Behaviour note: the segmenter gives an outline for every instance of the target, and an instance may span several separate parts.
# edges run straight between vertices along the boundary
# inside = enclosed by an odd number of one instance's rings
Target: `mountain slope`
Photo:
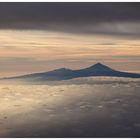
[[[17,79],[38,80],[42,81],[51,80],[49,81],[58,80],[65,80],[81,77],[98,76],[104,76],[121,77],[138,78],[140,78],[140,74],[130,73],[126,72],[122,72],[114,70],[107,66],[100,63],[98,63],[90,67],[83,69],[77,70],[73,70],[64,68],[58,69],[52,71],[41,73],[37,73],[26,75],[14,77],[8,78],[9,79]]]

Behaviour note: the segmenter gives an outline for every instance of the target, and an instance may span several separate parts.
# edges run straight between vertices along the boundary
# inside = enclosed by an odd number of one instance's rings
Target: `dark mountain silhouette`
[[[90,67],[78,70],[73,70],[65,68],[57,69],[52,71],[40,73],[36,73],[27,75],[20,76],[8,78],[6,79],[16,79],[37,80],[43,81],[48,80],[52,81],[55,80],[65,80],[81,77],[98,76],[103,76],[120,77],[136,78],[140,78],[140,74],[124,72],[114,70],[109,67],[105,65],[100,63],[96,63],[96,64]]]

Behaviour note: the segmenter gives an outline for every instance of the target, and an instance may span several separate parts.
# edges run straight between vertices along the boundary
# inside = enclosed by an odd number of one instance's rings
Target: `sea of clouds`
[[[140,132],[140,92],[140,79],[122,78],[98,77],[90,78],[79,78],[66,81],[53,82],[41,84],[1,84],[0,87],[0,137],[140,137],[139,130]]]

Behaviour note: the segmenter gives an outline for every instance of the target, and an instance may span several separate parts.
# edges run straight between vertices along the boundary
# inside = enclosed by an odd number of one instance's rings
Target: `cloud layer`
[[[56,31],[76,33],[95,34],[113,35],[131,37],[136,38],[140,36],[140,24],[139,26],[140,19],[140,3],[83,3],[67,3],[62,3],[0,3],[0,21],[1,19],[0,28],[3,29],[40,29],[44,29]]]

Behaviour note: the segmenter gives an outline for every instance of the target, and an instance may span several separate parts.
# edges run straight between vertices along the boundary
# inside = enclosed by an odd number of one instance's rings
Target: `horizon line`
[[[115,70],[117,69],[112,69],[113,68],[111,67],[110,66],[100,62],[98,62],[94,64],[87,67],[85,67],[78,69],[72,69],[64,67],[57,68],[52,70],[47,71],[43,71],[35,72],[24,74],[19,75],[15,75],[11,76],[13,75],[5,77],[0,77],[0,79],[4,79],[17,77],[30,75],[34,74],[38,74],[50,72],[56,70],[62,69],[66,69],[75,71],[76,70],[80,70],[84,69],[89,68],[97,64],[101,64],[102,65],[110,68],[113,70]],[[130,73],[128,72],[135,74],[140,74],[140,71],[139,73],[135,73],[135,71],[129,71],[117,70],[118,71],[122,72],[126,72]]]

